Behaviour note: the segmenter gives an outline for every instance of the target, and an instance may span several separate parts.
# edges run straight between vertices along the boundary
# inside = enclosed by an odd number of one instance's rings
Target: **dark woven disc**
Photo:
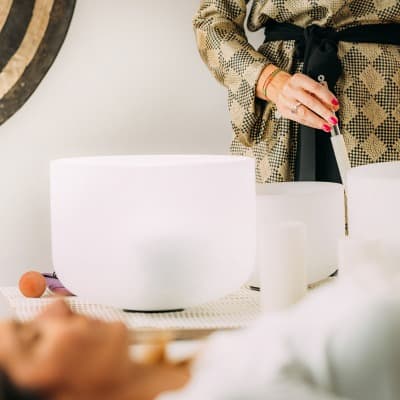
[[[75,0],[0,0],[0,124],[4,123],[10,117],[24,104],[37,87],[51,66],[65,38],[73,15]]]

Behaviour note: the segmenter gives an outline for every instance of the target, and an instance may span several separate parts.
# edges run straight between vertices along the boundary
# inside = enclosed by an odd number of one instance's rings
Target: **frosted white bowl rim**
[[[183,165],[188,166],[192,166],[208,164],[217,164],[236,163],[246,161],[253,161],[253,158],[242,156],[199,154],[194,155],[182,154],[162,154],[158,155],[137,155],[115,156],[103,156],[81,157],[64,158],[51,161],[52,165],[67,164],[71,166],[96,166],[119,167],[172,167],[174,166],[178,167]]]
[[[257,196],[308,196],[313,195],[317,193],[332,193],[343,190],[343,186],[341,184],[328,182],[299,182],[286,182],[272,183],[261,185],[257,185]]]
[[[370,164],[352,168],[347,175],[350,179],[354,178],[366,180],[383,181],[389,181],[400,180],[400,162],[395,161],[393,162],[387,162]]]

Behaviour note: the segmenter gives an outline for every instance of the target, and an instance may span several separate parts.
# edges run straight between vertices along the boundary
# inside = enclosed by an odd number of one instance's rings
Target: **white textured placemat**
[[[65,297],[73,310],[79,313],[107,321],[122,321],[131,329],[165,329],[169,330],[182,329],[228,329],[245,327],[260,315],[259,293],[244,286],[241,290],[220,300],[197,307],[189,308],[181,312],[159,313],[150,314],[142,313],[128,313],[116,308],[91,303],[77,297]],[[24,321],[31,319],[54,299],[48,292],[41,299],[27,299],[19,291],[17,287],[1,287],[0,291],[7,300],[19,320]]]

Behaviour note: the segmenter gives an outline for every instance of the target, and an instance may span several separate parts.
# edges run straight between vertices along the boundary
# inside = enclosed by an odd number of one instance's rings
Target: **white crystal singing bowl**
[[[257,232],[269,225],[290,221],[297,221],[305,223],[307,238],[306,259],[307,279],[310,284],[326,278],[338,268],[337,251],[338,240],[345,236],[345,227],[344,192],[342,185],[324,182],[286,182],[257,185]],[[255,270],[249,284],[258,287],[260,283],[258,270],[263,267],[263,263],[268,263],[268,259],[264,260],[261,256],[262,252],[258,250]],[[257,249],[264,245],[259,239],[264,235],[258,234]]]
[[[371,164],[351,169],[348,174],[347,189],[348,204],[349,236],[354,239],[379,240],[381,244],[388,262],[393,266],[399,268],[400,266],[400,236],[399,232],[400,220],[400,162],[388,162],[382,163]]]
[[[63,283],[70,291],[91,301],[126,309],[146,311],[181,309],[214,300],[236,290],[248,280],[253,268],[255,256],[255,190],[254,159],[244,157],[209,155],[153,155],[149,156],[120,156],[77,158],[57,160],[51,163],[51,205],[52,251],[55,271]]]

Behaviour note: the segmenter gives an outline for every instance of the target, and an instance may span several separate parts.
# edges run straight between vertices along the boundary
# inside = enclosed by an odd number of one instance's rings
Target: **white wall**
[[[78,0],[72,24],[64,45],[50,71],[24,107],[0,128],[0,285],[15,284],[22,271],[31,268],[46,271],[51,270],[48,179],[49,160],[67,156],[111,154],[160,153],[227,153],[231,136],[225,89],[214,81],[198,56],[191,24],[192,17],[199,4],[199,0],[163,0],[149,1],[127,0]]]
[[[51,270],[48,193],[48,161],[60,157],[80,155],[176,152],[226,152],[231,135],[225,103],[225,91],[214,82],[200,61],[194,43],[191,18],[198,4],[195,0],[169,0],[145,1],[123,0],[112,2],[105,0],[78,0],[74,17],[66,42],[49,73],[26,105],[0,129],[0,284],[14,284],[22,271],[28,268]]]

